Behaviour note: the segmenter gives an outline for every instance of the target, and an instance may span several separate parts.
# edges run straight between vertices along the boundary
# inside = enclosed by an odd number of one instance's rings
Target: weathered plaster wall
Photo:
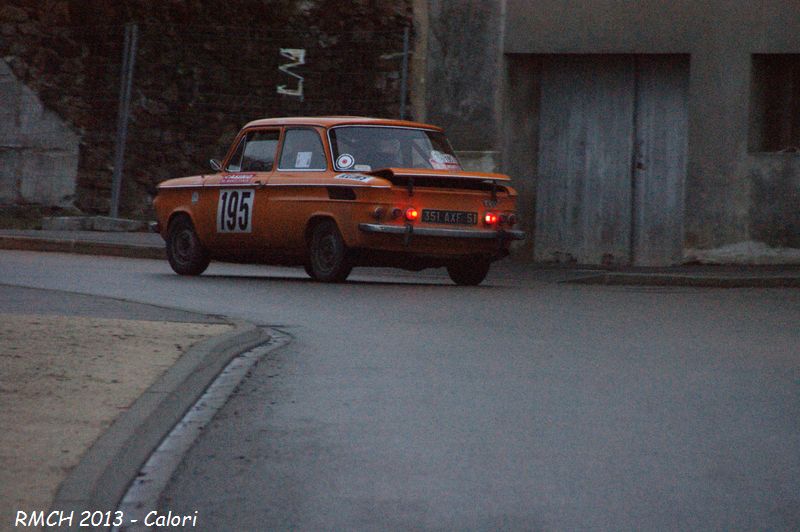
[[[409,84],[410,113],[409,118],[422,122],[427,122],[427,108],[426,95],[428,54],[429,18],[428,0],[412,0],[412,9],[414,24],[414,29],[411,53]]]
[[[426,83],[426,121],[446,127],[450,139],[456,150],[465,151],[488,151],[487,156],[497,157],[498,132],[501,49],[500,30],[502,26],[502,2],[482,0],[464,0],[456,2],[444,0],[431,0],[428,4],[428,25]]]
[[[502,124],[502,171],[512,177],[514,187],[518,193],[517,203],[521,227],[531,235],[535,234],[535,217],[536,206],[535,197],[537,185],[539,146],[540,103],[541,89],[541,68],[539,56],[521,55],[506,55],[504,73],[506,87],[515,87],[505,93]],[[533,238],[528,238],[525,242],[525,254],[529,257],[533,256]]]
[[[763,242],[774,248],[793,248],[800,249],[800,156],[794,153],[778,154],[750,154],[747,160],[748,164],[747,173],[751,181],[749,221],[749,240]]]
[[[0,204],[36,204],[62,206],[70,205],[74,199],[78,160],[79,139],[77,134],[53,112],[46,110],[37,95],[16,77],[6,63],[0,58],[0,140]]]

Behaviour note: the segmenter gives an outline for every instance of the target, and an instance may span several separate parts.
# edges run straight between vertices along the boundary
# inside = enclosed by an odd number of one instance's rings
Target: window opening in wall
[[[749,149],[754,152],[800,152],[800,54],[753,54],[752,59],[752,71]]]

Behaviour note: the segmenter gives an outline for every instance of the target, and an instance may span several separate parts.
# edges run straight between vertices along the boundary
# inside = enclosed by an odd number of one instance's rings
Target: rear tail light
[[[512,213],[508,215],[507,222],[509,226],[511,226],[515,225],[518,221],[518,219],[516,215]]]
[[[494,213],[488,212],[484,214],[484,223],[487,225],[493,225],[497,223],[498,221],[498,215]]]
[[[416,209],[412,208],[408,208],[405,212],[405,216],[406,220],[410,221],[414,221],[418,219],[419,213]]]

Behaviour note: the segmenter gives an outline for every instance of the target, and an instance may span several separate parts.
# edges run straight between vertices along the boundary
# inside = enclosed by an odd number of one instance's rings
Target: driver
[[[372,155],[372,162],[371,166],[373,169],[402,166],[402,160],[400,148],[400,140],[395,138],[383,138],[378,140],[375,151]]]

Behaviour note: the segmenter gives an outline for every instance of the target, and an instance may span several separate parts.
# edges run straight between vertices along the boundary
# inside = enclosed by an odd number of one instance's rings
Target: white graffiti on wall
[[[277,85],[277,93],[289,96],[297,97],[303,100],[303,84],[304,78],[298,74],[291,71],[292,68],[304,65],[306,50],[293,48],[280,48],[280,56],[293,61],[279,66],[279,70],[292,77],[297,78],[297,86],[293,89],[287,88],[287,85]]]

